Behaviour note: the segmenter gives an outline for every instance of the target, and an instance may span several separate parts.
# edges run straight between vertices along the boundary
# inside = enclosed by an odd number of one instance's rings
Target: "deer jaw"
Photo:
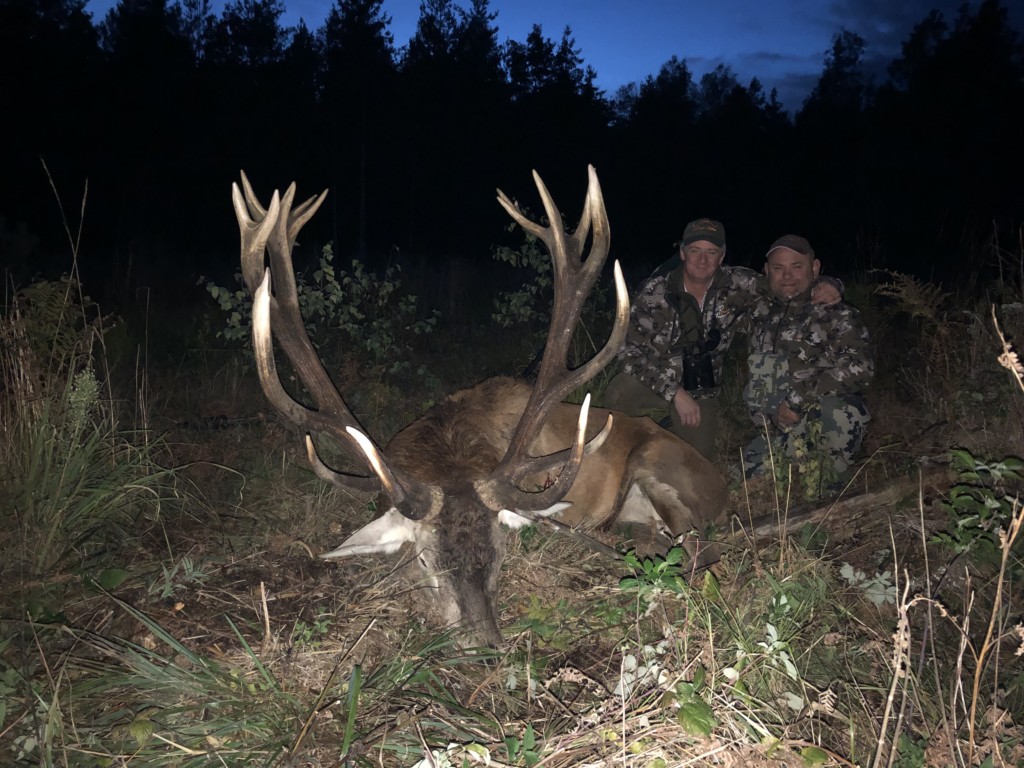
[[[479,501],[450,492],[439,514],[430,521],[410,520],[393,507],[354,533],[339,548],[319,556],[325,559],[336,559],[369,554],[393,554],[406,544],[411,544],[415,556],[410,563],[419,573],[411,582],[420,589],[435,615],[441,617],[444,627],[457,630],[457,642],[460,647],[497,647],[503,642],[496,614],[496,598],[502,561],[505,554],[507,533],[501,522],[503,515],[478,515]],[[516,520],[529,523],[525,518],[514,516]]]
[[[505,554],[507,532],[532,524],[533,520],[509,510],[480,515],[481,503],[474,495],[461,499],[457,488],[441,494],[446,501],[434,516],[423,520],[410,520],[393,507],[359,529],[334,550],[320,555],[321,559],[337,559],[365,555],[392,555],[409,543],[416,556],[412,562],[420,574],[413,582],[422,589],[435,614],[442,618],[445,627],[458,628],[458,644],[462,647],[498,647],[502,640],[496,613],[496,599],[501,566]],[[544,510],[528,514],[544,517],[556,514],[569,506],[569,502],[559,502]]]

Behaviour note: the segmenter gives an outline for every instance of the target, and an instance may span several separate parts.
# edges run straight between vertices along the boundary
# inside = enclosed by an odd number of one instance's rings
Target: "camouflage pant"
[[[860,396],[825,396],[814,406],[808,410],[800,422],[784,430],[767,418],[763,419],[762,432],[748,444],[744,452],[744,467],[748,478],[771,470],[773,460],[777,468],[787,461],[802,470],[818,463],[817,474],[829,485],[847,476],[854,455],[860,448],[866,427],[870,417]]]

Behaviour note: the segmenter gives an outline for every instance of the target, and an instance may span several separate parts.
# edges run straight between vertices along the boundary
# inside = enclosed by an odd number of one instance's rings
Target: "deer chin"
[[[458,647],[464,649],[477,647],[498,648],[503,642],[497,619],[496,596],[505,546],[500,545],[495,549],[489,562],[474,564],[471,559],[452,558],[435,535],[426,535],[426,545],[419,549],[410,561],[411,571],[406,577],[414,580],[418,597],[430,606],[426,613],[437,621],[441,630],[451,632]]]
[[[470,625],[462,624],[456,635],[456,644],[461,649],[481,648],[486,649],[497,649],[502,647],[504,640],[496,620],[492,616],[490,621],[483,621]]]

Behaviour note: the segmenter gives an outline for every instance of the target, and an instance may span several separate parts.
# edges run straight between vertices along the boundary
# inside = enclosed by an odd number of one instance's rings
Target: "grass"
[[[148,381],[149,402],[114,397],[99,353],[43,366],[44,353],[18,341],[17,316],[7,316],[5,369],[3,460],[11,470],[2,485],[5,599],[0,624],[0,765],[411,765],[622,766],[731,765],[1000,766],[1024,763],[1024,692],[1019,481],[989,470],[1022,450],[1014,423],[1024,391],[998,372],[999,343],[969,326],[949,325],[942,366],[917,370],[911,391],[898,360],[886,360],[872,404],[876,419],[858,489],[876,490],[909,473],[919,457],[946,457],[958,445],[977,466],[906,482],[911,492],[878,508],[823,516],[823,521],[752,543],[740,532],[726,532],[723,561],[691,579],[673,555],[628,567],[542,530],[526,529],[511,540],[499,599],[507,646],[486,659],[463,652],[425,616],[401,558],[326,565],[313,557],[374,516],[369,500],[322,487],[304,466],[297,437],[265,409],[254,378],[235,362],[188,365]],[[408,402],[395,382],[361,381],[352,361],[342,368],[343,386],[383,437],[413,418],[433,391]],[[736,522],[768,513],[790,519],[788,477],[735,490]],[[122,429],[117,414],[142,409],[148,431]],[[900,400],[906,391],[936,393],[942,407]],[[201,410],[219,399],[232,408],[224,425]],[[437,389],[466,384],[468,371],[453,369]],[[32,398],[17,398],[19,381],[47,384]],[[920,421],[955,418],[920,436]],[[743,440],[736,418],[724,454]]]

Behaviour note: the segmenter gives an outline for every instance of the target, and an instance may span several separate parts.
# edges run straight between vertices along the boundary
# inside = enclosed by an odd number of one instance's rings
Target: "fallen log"
[[[949,487],[952,481],[952,475],[948,467],[931,466],[916,477],[902,478],[878,490],[847,496],[843,495],[828,501],[819,501],[800,505],[744,520],[737,515],[733,519],[738,527],[737,533],[759,540],[780,537],[800,526],[810,523],[823,523],[831,518],[847,520],[861,516],[865,513],[894,505],[915,495],[924,498]]]

